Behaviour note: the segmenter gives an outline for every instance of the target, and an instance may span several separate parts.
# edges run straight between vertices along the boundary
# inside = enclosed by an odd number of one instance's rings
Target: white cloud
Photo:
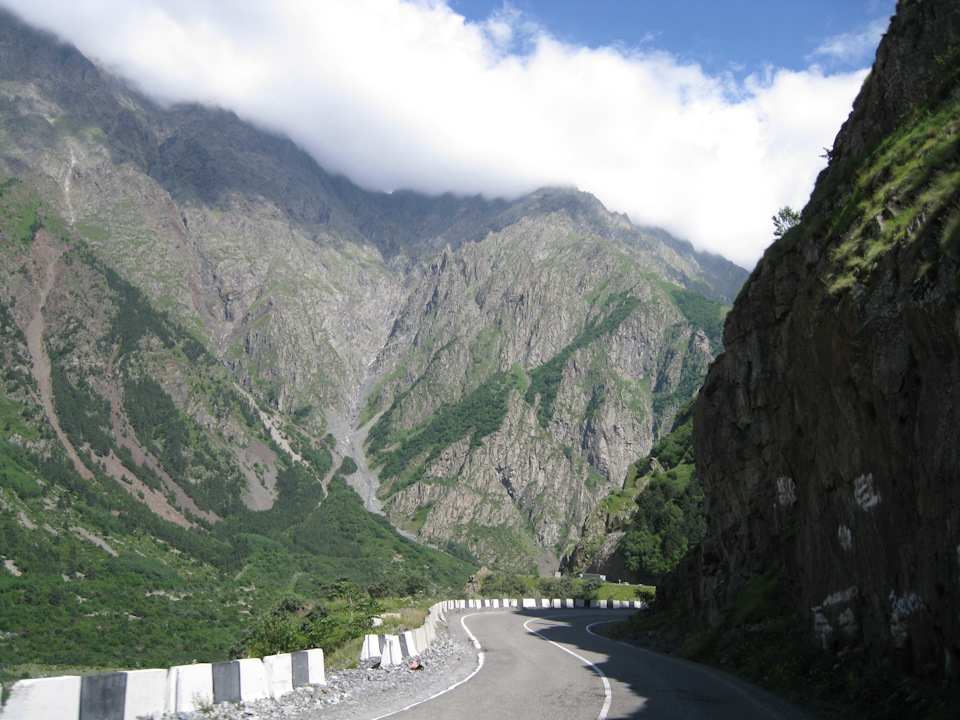
[[[889,22],[887,18],[878,18],[852,32],[839,34],[826,39],[815,49],[810,59],[823,58],[842,63],[872,63],[875,50],[882,36],[886,32]]]
[[[829,76],[816,67],[802,73],[773,69],[738,86],[729,76],[713,77],[664,53],[575,47],[559,42],[508,5],[482,24],[468,23],[439,0],[1,0],[30,21],[53,30],[158,96],[174,101],[201,101],[231,108],[244,118],[288,134],[330,171],[343,172],[365,187],[511,196],[548,184],[575,185],[598,196],[610,209],[628,213],[636,223],[657,225],[750,268],[772,237],[771,217],[781,205],[803,206],[822,163],[822,147],[831,145],[863,78],[863,71]]]

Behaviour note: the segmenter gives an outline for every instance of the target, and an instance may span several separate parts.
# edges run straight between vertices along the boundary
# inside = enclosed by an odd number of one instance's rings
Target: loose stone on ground
[[[326,674],[326,685],[304,686],[278,699],[268,699],[236,705],[225,703],[190,713],[165,714],[161,720],[334,720],[374,718],[428,698],[467,677],[477,666],[477,652],[464,637],[443,629],[430,649],[398,666],[384,668],[370,664],[346,670],[329,670]],[[415,662],[421,663],[423,669],[410,669]]]

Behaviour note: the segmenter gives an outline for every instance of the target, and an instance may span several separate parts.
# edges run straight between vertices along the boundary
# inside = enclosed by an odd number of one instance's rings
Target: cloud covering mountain
[[[231,109],[246,120],[288,135],[330,171],[341,172],[368,189],[463,193],[511,198],[545,185],[570,185],[595,194],[611,209],[627,213],[636,224],[655,225],[751,268],[771,238],[770,216],[783,204],[802,206],[824,161],[821,156],[846,116],[867,70],[832,73],[815,64],[801,71],[772,68],[740,80],[729,74],[717,76],[648,45],[589,48],[560,41],[527,15],[506,5],[482,22],[469,22],[443,2],[390,0],[244,0],[237,2],[162,0],[3,0],[3,5],[72,42],[154,96],[170,102],[199,101]],[[858,34],[825,39],[810,60],[819,63],[865,40]],[[879,26],[866,29],[875,44]]]

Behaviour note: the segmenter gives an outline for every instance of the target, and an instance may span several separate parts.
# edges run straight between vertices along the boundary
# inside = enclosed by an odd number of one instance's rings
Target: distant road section
[[[485,612],[464,616],[464,625],[480,642],[484,655],[481,669],[470,680],[433,699],[387,717],[399,720],[490,720],[522,718],[526,720],[610,720],[626,718],[657,720],[736,718],[740,720],[802,720],[809,716],[777,697],[718,670],[627,645],[590,633],[589,626],[628,615],[619,611],[545,610],[516,612]],[[458,625],[457,615],[452,615],[450,625]]]

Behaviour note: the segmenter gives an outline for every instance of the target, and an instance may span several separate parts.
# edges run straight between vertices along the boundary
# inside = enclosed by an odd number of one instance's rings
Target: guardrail
[[[383,667],[401,664],[425,651],[435,639],[437,622],[445,620],[444,612],[471,609],[488,609],[509,608],[532,609],[646,609],[646,603],[641,601],[550,599],[473,599],[442,601],[431,607],[421,628],[396,635],[382,634],[369,634],[365,636],[360,658],[362,663],[378,659]]]
[[[258,658],[177,666],[166,669],[135,670],[93,675],[57,677],[20,680],[11,687],[10,696],[0,711],[1,720],[89,720],[107,718],[130,720],[142,717],[154,717],[167,713],[192,712],[207,705],[225,702],[237,703],[281,696],[305,684],[325,684],[323,650],[312,649]]]
[[[14,682],[7,701],[0,710],[0,720],[99,720],[103,718],[121,718],[125,720],[194,711],[223,702],[239,703],[283,696],[304,685],[325,684],[324,654],[320,648],[259,658],[176,666],[168,669],[135,670],[91,675],[27,679]],[[381,666],[399,665],[425,651],[436,638],[438,623],[446,621],[445,613],[473,609],[515,608],[520,609],[646,609],[646,604],[640,601],[594,601],[528,598],[524,599],[473,599],[442,601],[431,606],[422,627],[394,635],[365,635],[360,659],[365,663],[378,658]]]

